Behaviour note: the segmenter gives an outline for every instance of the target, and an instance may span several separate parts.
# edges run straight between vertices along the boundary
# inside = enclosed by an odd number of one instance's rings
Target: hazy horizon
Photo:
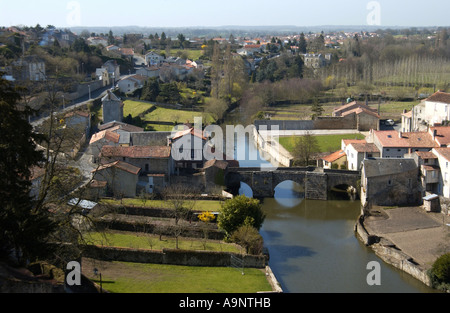
[[[333,0],[324,0],[320,2],[309,2],[294,0],[282,0],[275,2],[267,0],[248,0],[244,1],[232,0],[219,3],[203,0],[192,0],[188,2],[180,0],[150,1],[136,0],[127,4],[114,0],[100,0],[56,1],[52,0],[32,1],[18,0],[14,1],[0,0],[0,19],[2,26],[15,26],[19,25],[32,26],[38,24],[42,26],[51,25],[61,28],[84,27],[88,28],[101,27],[185,28],[209,28],[289,26],[293,27],[344,26],[372,26],[381,28],[392,27],[449,27],[447,14],[450,10],[450,1],[430,0],[425,3],[418,0],[371,1],[367,0],[349,0],[339,4]]]

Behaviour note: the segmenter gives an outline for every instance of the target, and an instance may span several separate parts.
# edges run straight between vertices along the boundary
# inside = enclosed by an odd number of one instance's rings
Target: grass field
[[[159,200],[148,200],[144,202],[138,198],[128,198],[122,199],[122,205],[128,205],[141,207],[158,208],[171,208],[169,203],[167,201]],[[221,211],[221,205],[222,201],[208,200],[196,200],[194,206],[193,210],[198,211]],[[120,205],[121,201],[119,200],[103,199],[100,203],[107,204]]]
[[[341,144],[342,139],[365,139],[364,135],[358,134],[345,134],[343,135],[331,135],[315,136],[317,139],[320,151],[318,152],[332,152],[340,150]],[[291,136],[289,137],[280,137],[279,140],[280,144],[287,150],[290,152],[293,152],[297,136]]]
[[[176,249],[176,239],[164,237],[160,241],[158,235],[153,235],[142,233],[133,233],[114,231],[109,232],[103,233],[94,232],[87,234],[85,239],[89,244],[110,246],[115,247],[139,249],[150,249],[154,250],[171,249]],[[236,245],[218,241],[197,239],[179,238],[178,243],[178,248],[182,250],[195,250],[229,252],[240,253],[242,252],[240,247]]]
[[[192,111],[180,110],[170,109],[159,107],[151,113],[145,115],[142,119],[144,121],[159,121],[172,122],[176,122],[180,124],[188,122],[190,123],[194,123],[194,117],[202,117],[204,123],[213,123],[214,119],[207,113]]]
[[[137,101],[128,100],[124,101],[124,117],[128,116],[130,113],[132,117],[136,117],[142,114],[153,107],[153,105],[148,103]]]
[[[89,259],[83,259],[83,273],[89,278],[98,283],[100,278],[93,275],[93,268],[96,267],[102,274],[102,285],[105,290],[114,293],[255,293],[259,291],[271,291],[272,289],[267,279],[263,270],[246,268],[244,270],[245,275],[242,275],[241,271],[235,268],[213,267],[196,267],[169,265],[153,264],[145,264],[121,262],[109,262],[97,261]]]
[[[185,49],[172,49],[171,48],[170,53],[172,56],[177,56],[182,54],[186,54],[188,59],[193,60],[198,60],[203,54],[203,50]]]

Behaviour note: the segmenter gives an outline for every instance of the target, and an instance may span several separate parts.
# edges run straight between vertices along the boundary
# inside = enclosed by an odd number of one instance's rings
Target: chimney
[[[399,138],[402,138],[402,133],[403,132],[399,131]]]
[[[433,130],[433,139],[434,141],[437,135],[437,130],[435,130],[437,129]]]

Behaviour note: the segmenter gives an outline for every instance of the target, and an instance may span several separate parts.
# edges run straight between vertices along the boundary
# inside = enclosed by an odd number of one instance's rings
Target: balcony
[[[430,165],[422,165],[421,167],[421,171],[423,178],[424,176],[424,182],[427,184],[439,183],[439,173],[440,169],[438,166]]]

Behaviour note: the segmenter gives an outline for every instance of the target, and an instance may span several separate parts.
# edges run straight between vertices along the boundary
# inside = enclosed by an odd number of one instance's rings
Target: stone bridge
[[[333,188],[338,186],[353,187],[359,192],[358,188],[359,182],[361,176],[359,171],[335,170],[311,167],[303,167],[299,168],[293,167],[286,167],[271,171],[265,171],[258,168],[228,168],[225,178],[225,183],[228,191],[235,195],[239,194],[239,190],[242,182],[246,184],[252,188],[254,198],[266,198],[274,197],[275,193],[275,188],[281,183],[285,181],[292,181],[297,183],[304,188],[305,199],[318,200],[328,200],[329,193]]]

